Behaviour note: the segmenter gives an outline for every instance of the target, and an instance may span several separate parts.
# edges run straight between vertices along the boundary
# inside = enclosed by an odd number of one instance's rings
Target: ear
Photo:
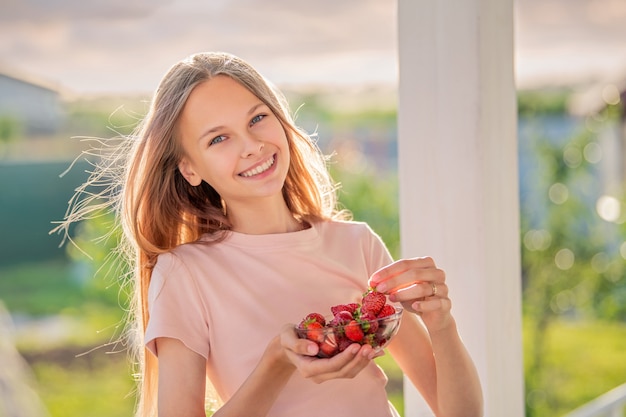
[[[183,158],[178,165],[178,169],[189,184],[193,186],[197,186],[201,184],[202,180],[198,174],[194,170],[190,162],[187,158]]]

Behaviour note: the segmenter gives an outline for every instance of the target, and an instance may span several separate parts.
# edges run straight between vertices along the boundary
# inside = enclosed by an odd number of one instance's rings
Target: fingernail
[[[360,349],[361,346],[357,344],[353,344],[350,348],[350,352],[353,354],[357,354]]]
[[[387,289],[387,285],[385,283],[381,283],[377,285],[375,287],[378,292],[385,292]]]
[[[317,354],[318,350],[317,345],[313,344],[309,344],[307,348],[307,352],[312,355],[313,355]]]

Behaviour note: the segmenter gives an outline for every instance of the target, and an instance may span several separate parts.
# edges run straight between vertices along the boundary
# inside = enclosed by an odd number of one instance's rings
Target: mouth
[[[272,155],[270,158],[263,163],[249,170],[243,172],[239,174],[240,176],[248,178],[254,176],[261,174],[269,169],[274,165],[275,161],[275,155]]]

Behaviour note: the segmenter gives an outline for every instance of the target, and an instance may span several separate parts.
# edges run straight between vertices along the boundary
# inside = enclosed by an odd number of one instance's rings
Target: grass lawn
[[[597,321],[589,322],[579,322],[560,321],[552,324],[548,333],[545,352],[543,354],[544,365],[538,375],[531,376],[527,374],[527,378],[532,378],[533,390],[527,393],[527,405],[531,410],[532,417],[549,417],[562,415],[582,405],[617,386],[626,382],[626,323]],[[530,353],[533,340],[529,325],[525,322],[525,361],[527,368],[531,362]]]

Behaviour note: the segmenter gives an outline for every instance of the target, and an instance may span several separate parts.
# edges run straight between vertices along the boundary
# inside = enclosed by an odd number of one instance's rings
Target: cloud
[[[232,52],[277,75],[294,80],[298,77],[293,71],[299,71],[312,82],[333,78],[333,74],[314,73],[313,67],[332,69],[331,61],[336,60],[340,75],[345,78],[350,55],[364,64],[359,67],[365,72],[359,78],[367,79],[372,54],[380,53],[380,66],[371,68],[374,78],[392,80],[395,76],[395,62],[389,62],[395,50],[395,0],[321,0],[314,2],[247,0],[213,0],[208,2],[191,0],[164,1],[144,0],[139,1],[115,0],[97,4],[87,0],[9,0],[0,30],[0,62],[8,62],[29,72],[45,68],[44,76],[59,79],[70,88],[80,91],[152,90],[166,69],[181,58],[198,51],[217,50]],[[292,72],[286,68],[293,64]]]
[[[626,27],[623,23],[626,19],[626,3],[622,0],[518,0],[515,4],[515,42],[516,72],[519,86],[530,88],[546,85],[572,85],[598,80],[612,80],[626,76]]]
[[[7,22],[26,21],[34,23],[43,23],[58,20],[68,21],[78,19],[106,19],[121,19],[143,17],[150,15],[153,11],[166,4],[171,3],[171,0],[107,0],[106,2],[66,0],[3,0],[3,12],[0,16],[0,21]]]
[[[321,0],[304,2],[288,0],[111,0],[104,2],[89,0],[4,0],[0,23],[0,63],[56,81],[76,92],[101,92],[152,91],[170,66],[191,53],[210,50],[228,51],[248,60],[276,83],[321,83],[394,82],[397,78],[397,45],[396,0]],[[515,18],[516,72],[520,84],[544,83],[556,78],[569,81],[603,75],[608,71],[625,70],[626,50],[626,2],[622,0],[515,0]]]

